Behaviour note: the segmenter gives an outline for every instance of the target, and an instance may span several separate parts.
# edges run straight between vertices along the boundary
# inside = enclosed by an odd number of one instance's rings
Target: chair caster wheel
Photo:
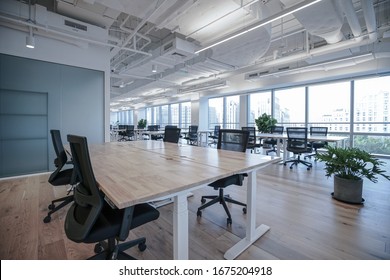
[[[49,223],[51,221],[51,217],[50,216],[46,216],[43,220],[44,223]]]
[[[247,208],[245,206],[243,209],[243,213],[246,214],[247,214]]]
[[[311,168],[309,167],[307,167],[308,172]]]
[[[231,226],[232,224],[232,219],[231,218],[227,218],[227,226]]]
[[[293,166],[290,166],[290,169],[293,169]]]
[[[200,217],[202,217],[202,213],[199,209],[197,212],[197,216]]]
[[[288,164],[284,163],[282,164],[285,166]]]
[[[201,202],[203,205],[206,201],[206,199],[204,198],[203,199],[202,197]]]
[[[103,246],[99,243],[97,243],[96,245],[95,243],[94,251],[97,255],[98,254],[104,251],[104,250]]]
[[[139,251],[141,252],[145,251],[147,247],[145,243],[146,242],[141,242],[143,243],[139,243],[138,246]]]
[[[55,205],[53,203],[49,205],[48,208],[49,210],[53,210],[55,207]]]

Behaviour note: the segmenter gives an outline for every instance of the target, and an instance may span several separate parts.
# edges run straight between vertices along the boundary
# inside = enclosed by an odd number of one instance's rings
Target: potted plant
[[[274,126],[277,122],[277,120],[270,115],[268,115],[265,113],[264,113],[256,119],[255,118],[255,122],[259,132],[264,133],[270,133],[271,131],[271,126]]]
[[[137,128],[142,129],[144,129],[145,128],[147,124],[147,120],[143,119],[140,119],[138,122]]]
[[[382,176],[390,181],[390,176],[385,174],[386,171],[380,168],[385,163],[379,160],[367,152],[356,148],[349,148],[333,147],[328,145],[325,152],[316,154],[317,159],[325,163],[325,174],[328,178],[332,175],[334,175],[334,191],[332,194],[333,198],[345,202],[355,204],[360,204],[365,201],[362,197],[363,183],[363,179],[365,178],[375,183],[378,181],[378,175]]]

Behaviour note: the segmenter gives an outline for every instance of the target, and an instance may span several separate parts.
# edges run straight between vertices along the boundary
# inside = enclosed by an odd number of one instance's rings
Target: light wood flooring
[[[341,203],[331,198],[332,180],[324,178],[323,163],[314,163],[311,172],[301,165],[292,170],[279,164],[274,164],[259,171],[257,176],[258,186],[257,222],[270,226],[270,230],[241,255],[237,259],[298,260],[314,259],[318,260],[359,259],[363,260],[378,259],[390,259],[390,182],[380,178],[378,183],[364,182],[364,205],[352,205]],[[0,259],[22,259],[33,260],[46,259],[85,259],[93,254],[93,245],[77,244],[67,239],[63,227],[66,208],[54,214],[50,223],[46,224],[42,221],[47,212],[47,207],[52,198],[64,196],[67,187],[53,187],[47,182],[48,174],[0,180]],[[221,205],[216,205],[204,210],[202,218],[196,216],[197,208],[200,204],[200,195],[214,193],[213,188],[205,187],[195,192],[189,199],[189,259],[223,259],[223,253],[244,235],[245,216],[238,205],[229,205],[233,218],[233,224],[230,228],[226,226],[226,216]],[[129,237],[146,236],[148,249],[141,253],[134,247],[127,252],[139,259],[172,259],[172,203],[159,208],[161,215],[158,220],[134,230]],[[227,192],[236,199],[245,201],[246,187],[228,187]],[[388,160],[386,169],[390,171],[390,165]]]

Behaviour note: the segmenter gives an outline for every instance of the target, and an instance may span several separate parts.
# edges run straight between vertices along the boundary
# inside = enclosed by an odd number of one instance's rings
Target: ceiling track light
[[[152,72],[155,73],[157,72],[157,67],[154,63],[152,66]]]
[[[29,48],[34,49],[35,47],[35,39],[32,31],[32,27],[30,25],[29,29],[29,33],[26,37],[26,47]]]
[[[251,25],[247,27],[243,31],[239,31],[229,36],[207,46],[196,51],[195,50],[195,54],[197,54],[201,52],[211,48],[240,36],[254,30],[271,23],[284,17],[306,8],[323,0],[309,0],[293,6],[283,11],[252,25]]]

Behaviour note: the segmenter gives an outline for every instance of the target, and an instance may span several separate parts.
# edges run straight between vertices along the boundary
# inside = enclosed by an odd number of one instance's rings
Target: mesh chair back
[[[217,149],[229,150],[234,151],[245,152],[247,148],[249,137],[249,131],[233,129],[221,129],[219,132],[219,136],[218,140]]]
[[[329,127],[310,127],[310,135],[316,135],[323,136],[327,136],[328,128]]]
[[[174,143],[178,143],[180,137],[180,133],[181,129],[179,128],[166,126],[165,129],[163,141],[166,142]]]
[[[50,130],[51,135],[52,139],[53,146],[57,157],[55,161],[55,164],[57,168],[61,169],[67,162],[67,156],[64,148],[63,145],[60,132],[59,130]]]
[[[256,131],[255,127],[242,127],[242,130],[247,131],[249,131],[249,136],[247,148],[250,149],[254,148],[256,143]]]
[[[328,128],[329,127],[310,127],[310,135],[325,136],[327,136]],[[322,148],[326,146],[328,143],[325,141],[314,141],[308,144],[317,151],[318,148]]]
[[[63,169],[64,165],[68,163],[69,164],[73,162],[68,160],[67,155],[65,150],[61,139],[61,135],[59,130],[50,130],[51,135],[54,149],[57,157],[54,161],[55,167],[56,165],[56,169],[49,177],[48,182],[53,185],[58,185],[75,184],[77,181],[77,176],[73,172],[73,168]]]
[[[307,141],[307,128],[305,127],[288,127],[287,130],[288,141],[287,142],[287,150],[292,152],[295,153],[299,153],[308,152]]]
[[[80,182],[76,187],[74,191],[74,202],[68,212],[65,221],[65,232],[68,238],[76,242],[83,242],[87,237],[101,211],[104,204],[104,199],[98,188],[91,164],[88,149],[87,139],[84,137],[72,135],[68,135],[67,139],[68,139],[73,157],[74,167],[78,172]]]
[[[191,140],[196,140],[197,138],[198,126],[196,125],[191,125],[190,127],[189,125],[188,138]]]
[[[133,137],[135,135],[134,130],[134,125],[126,125],[126,136],[129,137]]]
[[[271,129],[271,133],[274,134],[283,134],[284,130],[284,127],[282,126],[272,126]]]
[[[213,136],[217,138],[218,138],[220,129],[221,129],[221,126],[219,125],[215,125],[214,129],[214,133]]]

